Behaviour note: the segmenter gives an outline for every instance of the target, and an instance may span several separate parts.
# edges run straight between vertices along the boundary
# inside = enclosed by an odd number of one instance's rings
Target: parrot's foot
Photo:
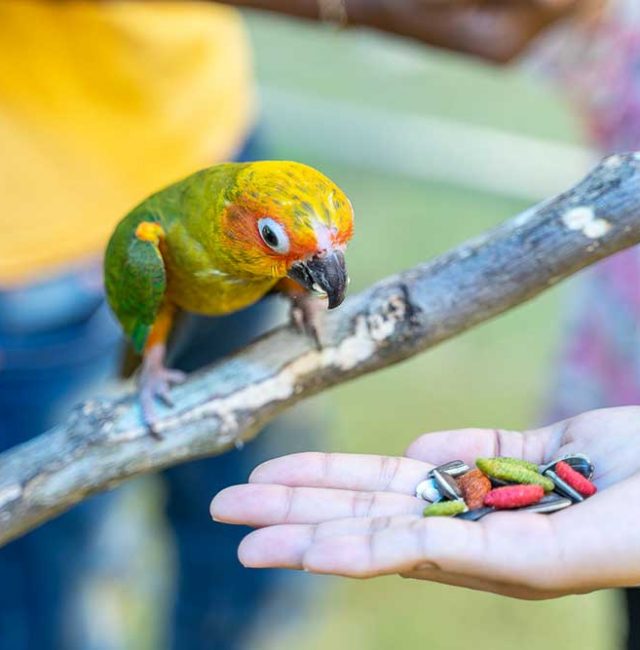
[[[157,420],[155,405],[156,400],[161,400],[166,406],[171,407],[175,406],[170,394],[171,386],[182,383],[186,380],[186,374],[181,371],[164,367],[165,346],[160,344],[152,347],[145,353],[139,377],[139,396],[142,413],[142,418],[150,433],[156,439],[163,438],[154,427]]]
[[[327,308],[327,300],[313,295],[300,295],[291,298],[291,309],[290,313],[292,322],[299,331],[311,337],[314,341],[318,350],[322,349],[322,340],[324,333],[324,319]]]

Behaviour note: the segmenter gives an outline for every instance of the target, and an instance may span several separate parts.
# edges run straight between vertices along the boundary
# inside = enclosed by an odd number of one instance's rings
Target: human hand
[[[416,39],[428,44],[500,63],[509,62],[522,52],[539,33],[562,18],[590,12],[609,0],[344,0],[336,11],[336,0],[216,0],[221,3],[242,7],[248,7],[317,20],[323,15],[322,5],[331,6],[341,20],[346,18],[347,25],[368,27]]]
[[[239,546],[239,559],[247,568],[279,567],[361,578],[394,574],[528,599],[548,598],[617,586],[632,586],[640,582],[640,406],[589,412],[549,427],[522,433],[502,430],[468,429],[423,435],[410,446],[405,457],[310,453],[294,454],[266,462],[253,471],[248,484],[226,488],[213,499],[210,512],[217,521],[256,527]],[[513,456],[541,464],[567,453],[585,452],[596,466],[594,480],[600,492],[584,502],[550,516],[524,512],[496,512],[476,522],[447,518],[422,518],[425,502],[413,497],[415,487],[433,466],[458,458],[471,465],[480,456]]]
[[[544,30],[561,19],[591,11],[596,4],[600,5],[606,0],[347,0],[345,5],[350,22],[365,25],[404,36],[409,36],[428,44],[500,63],[509,62],[522,52]]]

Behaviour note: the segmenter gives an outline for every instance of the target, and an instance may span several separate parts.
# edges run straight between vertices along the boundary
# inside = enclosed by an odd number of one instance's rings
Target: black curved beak
[[[344,255],[341,251],[333,251],[317,255],[303,262],[296,262],[290,268],[288,277],[310,291],[321,294],[325,293],[328,298],[328,308],[332,309],[340,305],[344,301],[348,279]]]

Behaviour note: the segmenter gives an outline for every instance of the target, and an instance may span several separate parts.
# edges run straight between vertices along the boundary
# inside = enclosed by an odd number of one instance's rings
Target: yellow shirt
[[[234,156],[251,125],[253,103],[250,54],[241,19],[233,9],[200,2],[0,0],[0,287],[49,274],[59,267],[100,253],[116,222],[135,204],[157,189],[199,168]]]

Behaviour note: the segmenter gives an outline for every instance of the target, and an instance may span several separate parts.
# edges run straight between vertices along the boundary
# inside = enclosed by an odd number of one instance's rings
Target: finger
[[[367,534],[332,537],[314,542],[303,556],[303,568],[313,572],[358,577],[410,572],[428,562],[433,570],[463,575],[483,581],[516,584],[537,589],[551,589],[546,585],[538,584],[538,580],[543,581],[550,570],[560,570],[554,564],[558,550],[546,518],[538,515],[521,513],[497,513],[479,523],[444,518],[422,519]]]
[[[350,518],[333,520],[314,525],[304,524],[277,525],[258,529],[248,534],[242,541],[238,550],[238,557],[244,566],[252,568],[279,568],[302,569],[303,556],[313,543],[323,539],[345,535],[365,534],[395,525],[401,525],[418,519],[420,515],[407,515],[394,517]]]
[[[430,464],[408,458],[371,455],[319,453],[320,452],[307,452],[285,456],[268,461],[258,466],[251,474],[248,482],[255,483],[280,484],[289,486],[326,487],[349,490],[394,492],[414,495],[416,486],[426,475],[432,467]]]
[[[523,433],[499,429],[464,429],[425,434],[412,443],[406,451],[408,457],[438,465],[456,459],[462,460],[468,464],[473,465],[478,457],[506,456],[520,458],[537,463],[543,463],[553,450],[558,448],[560,425]]]
[[[414,516],[388,518],[348,519],[331,521],[316,525],[287,525],[273,526],[253,531],[242,540],[238,550],[239,561],[247,568],[280,568],[302,570],[305,552],[314,542],[335,537],[368,533],[415,522],[418,518]],[[401,575],[406,578],[418,579],[524,599],[535,600],[560,596],[562,592],[544,591],[507,583],[477,578],[438,570],[432,563],[424,562],[412,570]]]
[[[292,487],[276,485],[249,484],[226,488],[213,499],[211,506],[211,515],[215,520],[255,527],[289,523],[317,523],[332,519],[353,517],[389,516],[407,514],[421,514],[425,502],[414,497],[384,492],[365,492],[319,488]]]
[[[574,507],[548,517],[529,513],[496,513],[476,523],[452,519],[426,519],[416,516],[347,519],[327,522],[314,526],[276,526],[253,532],[243,541],[239,553],[241,561],[247,566],[259,567],[276,566],[358,577],[399,573],[529,599],[547,598],[565,593],[582,593],[606,586],[624,586],[640,582],[640,535],[635,524],[640,513],[640,505],[628,502],[624,495],[637,491],[640,481],[640,476],[618,485]],[[617,534],[611,535],[611,526],[602,526],[606,521],[615,522]]]
[[[302,561],[304,554],[314,541],[315,526],[306,524],[299,525],[278,525],[262,528],[249,533],[241,542],[238,548],[238,559],[245,568],[279,568],[300,570],[303,568]]]

